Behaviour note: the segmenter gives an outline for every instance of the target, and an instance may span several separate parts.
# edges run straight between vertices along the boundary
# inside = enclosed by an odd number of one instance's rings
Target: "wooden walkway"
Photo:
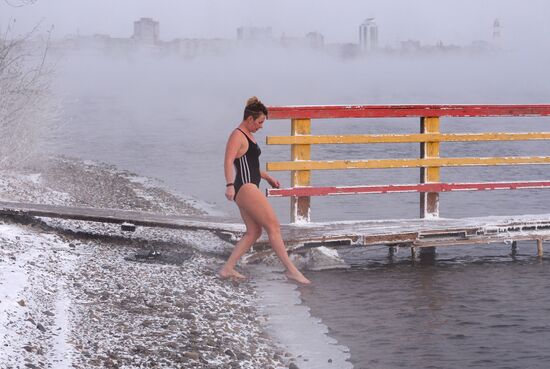
[[[542,254],[542,242],[550,239],[550,214],[537,214],[539,215],[500,216],[452,219],[416,219],[369,221],[356,221],[321,223],[310,223],[301,225],[287,224],[281,226],[283,238],[289,248],[296,250],[320,246],[358,245],[369,246],[375,245],[404,246],[415,248],[471,244],[483,244],[508,241],[538,240],[539,254]],[[151,227],[188,230],[204,230],[214,232],[226,240],[230,235],[235,241],[246,231],[243,224],[231,223],[221,218],[202,216],[186,216],[166,215],[134,211],[20,203],[0,201],[0,215],[20,215],[56,218]],[[255,247],[260,250],[268,244],[265,233]]]
[[[63,206],[0,201],[0,215],[23,215],[41,217],[88,221],[97,222],[119,224],[129,224],[137,226],[190,230],[220,231],[239,234],[245,232],[244,224],[230,223],[222,218],[203,216],[166,215],[139,211],[130,211],[126,210]]]

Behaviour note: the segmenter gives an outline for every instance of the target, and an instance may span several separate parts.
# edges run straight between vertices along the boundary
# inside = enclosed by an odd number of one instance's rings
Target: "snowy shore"
[[[138,228],[134,233],[122,232],[118,226],[52,219],[2,219],[0,224],[0,368],[264,368],[293,367],[292,360],[264,331],[265,318],[255,305],[255,291],[251,285],[221,281],[215,276],[221,259],[208,253],[226,251],[229,246],[211,234]],[[21,172],[0,171],[0,199],[4,200],[139,210],[171,214],[199,214],[205,212],[194,200],[178,197],[138,177],[104,166],[67,159],[51,159],[44,165]],[[147,257],[152,249],[160,252],[160,257]]]

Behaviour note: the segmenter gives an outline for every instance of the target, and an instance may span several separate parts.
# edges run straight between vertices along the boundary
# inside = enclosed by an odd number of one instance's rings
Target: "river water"
[[[490,103],[550,103],[550,74],[542,73],[550,59],[544,52],[503,52],[478,56],[375,57],[367,60],[344,61],[330,56],[255,49],[243,54],[183,61],[142,56],[101,55],[91,52],[62,56],[54,90],[60,102],[61,123],[47,138],[51,152],[114,164],[119,168],[162,180],[167,187],[209,203],[232,220],[239,220],[236,207],[224,199],[223,155],[226,137],[240,121],[244,103],[251,94],[272,105],[313,104]],[[370,250],[342,249],[339,254],[351,265],[350,269],[306,273],[314,281],[314,287],[300,289],[302,300],[328,328],[328,335],[350,349],[351,361],[355,368],[548,368],[550,331],[549,264],[536,258],[535,244],[520,243],[518,255],[511,257],[509,245],[439,248],[435,263],[413,265],[404,249],[391,261],[383,248]],[[549,190],[527,190],[441,194],[440,212],[443,217],[549,213],[550,207]],[[312,216],[314,221],[419,217],[418,194],[348,196],[313,199]],[[442,118],[441,132],[550,131],[550,118]],[[549,141],[503,143],[442,143],[441,157],[550,155]],[[416,133],[420,129],[418,119],[314,120],[312,133]],[[515,166],[511,167],[442,168],[442,181],[532,180],[549,178],[548,166]],[[313,185],[417,183],[418,169],[366,170],[313,173]],[[418,156],[418,144],[358,145],[313,147],[313,159],[405,158]],[[288,135],[289,121],[268,121],[255,138],[262,144],[266,135]],[[289,159],[289,148],[262,145],[262,162]],[[289,199],[272,199],[272,203],[282,222],[288,222]],[[275,173],[285,187],[289,182],[289,173]]]

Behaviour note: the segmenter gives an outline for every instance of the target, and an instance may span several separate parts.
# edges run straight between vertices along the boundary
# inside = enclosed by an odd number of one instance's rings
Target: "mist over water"
[[[541,72],[550,61],[549,53],[542,50],[488,52],[481,54],[383,55],[347,60],[317,52],[258,47],[239,50],[225,56],[200,57],[190,60],[168,57],[161,58],[148,55],[104,55],[97,53],[66,54],[60,64],[56,91],[64,100],[64,125],[53,136],[60,153],[106,162],[163,180],[174,189],[215,204],[233,216],[238,216],[235,206],[224,199],[223,157],[227,135],[241,122],[244,103],[249,96],[257,95],[268,105],[332,104],[483,103],[542,103],[550,101],[550,76]],[[314,220],[418,217],[418,194],[397,195],[351,196],[313,199],[312,215]],[[527,209],[519,209],[509,201],[510,191],[480,194],[442,194],[442,216],[484,215],[513,212],[542,212],[548,204],[544,191],[513,192],[529,203]],[[342,119],[338,120],[313,120],[312,127],[313,134],[384,133],[415,133],[419,131],[418,119]],[[441,125],[442,132],[547,131],[549,118],[442,118]],[[312,180],[315,185],[414,183],[418,181],[418,169],[391,170],[319,171],[313,173]],[[378,145],[319,145],[312,148],[313,159],[356,159],[418,157],[418,144]],[[546,155],[550,154],[550,143],[542,141],[528,142],[475,144],[447,143],[441,145],[441,156]],[[442,168],[442,180],[459,180],[466,175],[471,179],[501,180],[544,179],[545,166],[492,168]],[[286,120],[269,120],[256,136],[262,148],[261,162],[287,160],[291,154],[289,146],[269,146],[264,145],[266,135],[284,135],[290,133],[290,122]],[[288,218],[288,199],[273,199],[272,203],[284,223]],[[480,198],[506,202],[506,206],[474,206]],[[289,173],[274,173],[284,186],[289,185]],[[455,208],[454,204],[461,204],[472,199],[471,206]]]

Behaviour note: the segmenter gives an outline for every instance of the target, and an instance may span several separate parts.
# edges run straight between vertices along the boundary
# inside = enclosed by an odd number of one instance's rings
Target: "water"
[[[318,55],[283,55],[267,50],[254,50],[252,54],[184,61],[161,59],[89,55],[72,56],[62,61],[55,89],[62,102],[62,125],[48,138],[52,152],[105,162],[164,181],[168,187],[210,203],[226,212],[228,219],[239,220],[237,208],[224,199],[223,153],[227,135],[240,122],[243,104],[254,93],[269,104],[500,103],[550,103],[550,76],[537,72],[545,70],[550,58],[545,54],[506,54],[478,57],[392,58],[345,62]],[[471,367],[496,368],[544,368],[549,360],[546,343],[550,338],[548,264],[534,257],[535,245],[520,244],[521,256],[509,257],[509,246],[440,248],[435,265],[412,265],[404,249],[390,262],[384,249],[366,251],[358,249],[341,250],[341,255],[354,267],[345,271],[308,272],[315,286],[301,289],[301,296],[339,344],[350,348],[351,361],[356,368],[448,368]],[[549,190],[524,190],[441,194],[440,212],[445,217],[548,213],[550,206]],[[313,198],[312,219],[317,221],[419,217],[418,194],[385,195]],[[442,132],[549,131],[550,118],[442,118]],[[346,121],[320,120],[312,122],[314,134],[393,133],[419,132],[418,119],[359,119]],[[481,156],[550,155],[550,141],[502,143],[442,143],[440,156]],[[548,166],[516,166],[512,167],[442,168],[443,181],[472,181],[548,179]],[[417,183],[418,169],[314,172],[314,185]],[[311,157],[318,159],[417,157],[419,144],[314,146]],[[289,121],[268,121],[256,138],[261,144],[267,135],[288,135]],[[289,147],[262,147],[262,162],[289,159]],[[283,223],[288,221],[289,199],[270,200]],[[285,187],[289,182],[289,173],[275,173]],[[282,62],[292,61],[292,68],[281,68]]]
[[[550,265],[534,257],[536,247],[532,244],[520,244],[521,255],[514,258],[509,257],[509,247],[484,247],[482,251],[471,248],[441,249],[436,264],[413,265],[404,257],[398,258],[393,264],[378,258],[376,254],[369,257],[367,263],[345,271],[309,272],[308,276],[315,284],[315,289],[303,290],[302,297],[314,316],[320,316],[330,329],[329,333],[340,342],[349,346],[351,353],[351,361],[356,368],[547,368],[550,357],[547,348],[550,335],[549,287],[545,280],[550,276]]]

